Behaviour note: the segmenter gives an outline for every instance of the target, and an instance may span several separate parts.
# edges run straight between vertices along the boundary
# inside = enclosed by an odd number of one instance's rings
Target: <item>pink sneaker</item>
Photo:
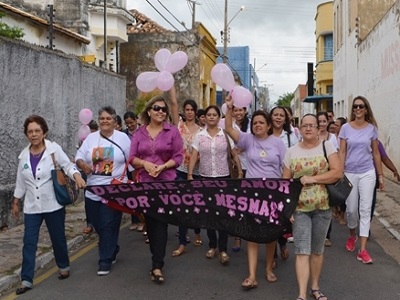
[[[365,264],[372,264],[373,260],[372,259],[367,251],[368,250],[361,250],[358,252],[357,259],[357,260],[361,261]]]
[[[358,238],[357,234],[356,236],[351,236],[347,239],[346,246],[346,250],[350,252],[353,252],[355,249],[355,243],[357,242]]]

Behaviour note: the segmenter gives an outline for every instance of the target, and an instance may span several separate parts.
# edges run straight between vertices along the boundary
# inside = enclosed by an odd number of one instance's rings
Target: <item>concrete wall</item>
[[[124,114],[126,105],[126,82],[124,77],[83,63],[77,58],[22,42],[10,40],[0,37],[0,97],[2,105],[0,112],[0,134],[2,141],[0,145],[0,226],[3,224],[12,225],[12,220],[8,213],[17,171],[17,158],[20,152],[27,144],[23,131],[23,122],[30,114],[39,114],[47,120],[49,128],[49,139],[58,142],[67,154],[74,155],[76,151],[75,146],[78,142],[76,135],[81,124],[78,119],[78,113],[83,108],[90,108],[97,119],[97,110],[103,105],[113,105],[119,114]]]
[[[358,95],[364,95],[370,102],[379,127],[379,138],[385,146],[389,156],[398,168],[400,164],[400,138],[399,134],[400,126],[398,115],[400,108],[400,29],[399,19],[400,15],[400,0],[397,0],[393,7],[383,17],[363,41],[358,42],[353,31],[344,41],[344,45],[336,54],[334,58],[334,99],[335,105],[341,106],[343,100],[344,108],[344,113],[349,112],[349,107],[353,98]],[[360,16],[360,23],[365,18]],[[390,171],[385,174],[391,175]]]

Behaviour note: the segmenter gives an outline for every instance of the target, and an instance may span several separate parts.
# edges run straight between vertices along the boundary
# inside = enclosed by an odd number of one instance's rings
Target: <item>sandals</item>
[[[232,248],[232,251],[235,252],[239,252],[241,249],[241,239],[237,237],[235,237],[234,240],[234,244]]]
[[[266,273],[265,277],[268,282],[273,283],[277,281],[277,278],[275,274],[271,272],[272,273]]]
[[[328,298],[318,289],[311,289],[310,292],[310,296],[317,300],[328,300]]]
[[[257,288],[257,281],[253,280],[249,279],[251,278],[248,278],[244,279],[244,280],[241,285],[243,289],[249,290],[252,289]]]
[[[206,258],[210,259],[214,258],[216,253],[216,249],[214,248],[209,249],[206,253]]]
[[[155,269],[150,271],[151,280],[156,283],[160,284],[164,283],[164,278],[160,269]]]
[[[27,286],[22,285],[18,288],[17,288],[15,292],[17,296],[18,295],[23,294],[31,289],[31,287],[27,287]]]
[[[141,223],[139,223],[137,227],[137,231],[139,232],[143,232],[144,230],[145,224]]]
[[[281,259],[285,261],[286,260],[289,258],[289,252],[286,245],[282,246],[280,246],[280,251]]]
[[[202,246],[202,244],[203,244],[201,240],[195,240],[194,242],[194,246]]]
[[[59,272],[58,275],[58,279],[60,280],[67,279],[69,277],[70,273],[71,272],[67,271],[65,272]]]
[[[181,245],[180,245],[176,251],[175,249],[172,253],[172,257],[176,257],[182,255],[185,251],[185,246]]]
[[[221,253],[220,251],[219,259],[221,264],[224,265],[228,264],[230,259],[226,252],[222,251]]]

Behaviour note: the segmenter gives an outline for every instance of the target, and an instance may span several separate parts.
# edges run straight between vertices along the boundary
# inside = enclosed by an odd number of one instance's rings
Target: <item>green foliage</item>
[[[133,100],[135,114],[140,115],[140,114],[144,109],[148,101],[156,95],[160,93],[158,92],[152,92],[150,93],[141,93],[138,98],[138,99]]]
[[[4,36],[9,38],[13,38],[16,39],[21,38],[24,36],[23,29],[15,26],[14,27],[10,27],[10,26],[3,22],[0,22],[0,36]],[[1,12],[0,13],[0,19],[4,17],[5,15],[5,13]]]
[[[279,97],[276,103],[277,106],[290,106],[290,103],[291,101],[294,97],[294,93],[286,93]]]

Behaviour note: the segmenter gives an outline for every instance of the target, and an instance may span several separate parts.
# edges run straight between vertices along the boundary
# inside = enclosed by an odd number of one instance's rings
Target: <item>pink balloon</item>
[[[232,94],[231,92],[233,102],[235,107],[247,107],[252,101],[252,97],[253,99],[251,92],[247,89],[241,86],[235,86],[233,89]]]
[[[171,73],[167,71],[163,71],[159,73],[157,80],[157,86],[160,90],[165,91],[167,91],[171,89],[174,84],[174,79]]]
[[[218,123],[218,127],[223,128],[221,129],[225,129],[225,119],[223,118],[222,117]]]
[[[165,68],[165,70],[171,73],[175,73],[179,71],[185,67],[188,61],[188,57],[186,53],[182,51],[177,51],[170,56]]]
[[[211,71],[211,75],[212,79],[214,82],[225,90],[230,91],[234,88],[235,84],[233,73],[227,65],[223,63],[219,63],[214,66]]]
[[[166,70],[166,67],[171,55],[171,52],[167,49],[163,48],[163,49],[158,50],[154,58],[155,64],[157,68],[160,72]]]
[[[81,126],[78,131],[78,137],[80,141],[84,141],[89,134],[91,133],[90,129],[88,125],[81,125]]]
[[[90,109],[84,108],[79,113],[78,117],[80,122],[85,125],[89,124],[93,117],[92,111]]]
[[[156,89],[157,85],[157,79],[160,73],[161,72],[143,72],[137,77],[136,81],[136,85],[139,90],[143,92],[150,92]]]
[[[225,103],[223,103],[221,107],[221,110],[224,115],[226,115],[227,109],[227,104]]]

